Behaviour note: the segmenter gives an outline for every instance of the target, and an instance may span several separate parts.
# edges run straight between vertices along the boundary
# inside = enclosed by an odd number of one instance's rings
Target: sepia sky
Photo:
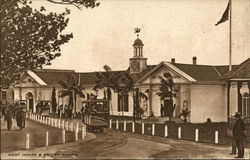
[[[148,57],[148,64],[157,64],[163,61],[170,61],[171,58],[175,58],[177,63],[192,63],[192,57],[197,55],[197,63],[202,64],[223,65],[228,64],[229,29],[229,25],[228,21],[217,26],[214,25],[221,17],[227,5],[228,0],[106,0],[98,1],[102,4],[97,8],[93,9],[84,9],[80,10],[76,8],[63,5],[56,5],[40,0],[34,0],[33,7],[45,6],[47,10],[52,11],[61,12],[66,7],[71,9],[70,20],[66,33],[74,33],[74,38],[62,47],[62,56],[53,61],[51,66],[44,68],[69,69],[73,69],[77,71],[93,71],[102,70],[103,65],[107,64],[114,70],[126,70],[129,64],[129,60],[133,55],[133,49],[132,45],[136,37],[134,30],[135,26],[141,28],[140,37],[144,44],[144,57]],[[250,0],[233,0],[232,18],[233,36],[233,43],[232,52],[233,64],[238,64],[250,57]]]

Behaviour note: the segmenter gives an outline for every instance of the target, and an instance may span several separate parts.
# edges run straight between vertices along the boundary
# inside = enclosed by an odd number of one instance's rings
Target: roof
[[[134,41],[133,47],[134,46],[143,46],[142,40],[138,38]]]
[[[74,75],[76,77],[74,78],[79,78],[79,74],[80,76],[80,84],[83,85],[91,85],[95,84],[95,83],[98,79],[96,75],[96,72],[76,72],[73,70],[66,70],[48,69],[38,69],[33,71],[36,75],[48,85],[59,85],[58,81],[62,81],[62,80],[66,81],[68,80],[68,76],[70,73]],[[120,72],[126,72],[124,71],[110,71],[114,74]]]
[[[198,81],[217,81],[221,79],[228,71],[229,66],[218,66],[206,65],[182,64],[174,63],[176,64],[172,64],[175,66]],[[238,66],[239,65],[234,65],[233,68],[237,68]]]
[[[163,62],[157,65],[147,65],[146,69],[139,73],[132,73],[130,74],[134,81],[135,82],[136,82],[152,72],[161,64],[166,64],[164,63],[172,64],[170,65],[181,71],[180,73],[186,74],[197,81],[197,82],[216,81],[220,81],[224,79],[237,78],[250,78],[250,58],[245,61],[239,65],[233,65],[232,67],[232,71],[228,72],[228,65],[219,66],[205,65],[184,64],[178,63]],[[71,73],[75,75],[76,78],[80,75],[81,84],[84,85],[94,85],[98,79],[96,75],[96,72],[76,72],[73,70],[66,70],[46,69],[37,69],[33,71],[38,77],[48,85],[59,85],[58,81],[63,80],[67,81],[68,79],[68,74]],[[127,70],[116,71],[112,71],[114,74],[119,72],[122,73],[128,72],[130,69],[129,66]]]
[[[81,75],[80,80],[81,78],[81,85],[91,85],[96,84],[96,82],[98,79],[97,75],[96,77],[96,72],[84,72],[82,73],[77,73],[75,74],[79,74]],[[111,71],[112,74],[120,73],[122,72],[126,72],[124,71]]]
[[[75,73],[74,70],[63,70],[47,69],[37,69],[33,71],[36,75],[48,85],[59,85],[58,82],[58,81],[63,80],[65,80],[65,82],[68,78],[68,74],[71,73]]]
[[[248,59],[241,63],[237,68],[233,68],[232,71],[231,71],[227,73],[223,76],[223,79],[233,79],[242,78],[246,78],[250,79],[250,58],[248,58]]]
[[[158,65],[147,65],[147,68],[141,72],[139,73],[134,73],[130,74],[134,82],[138,81],[140,79],[146,74]],[[130,70],[130,66],[127,70],[128,72]]]

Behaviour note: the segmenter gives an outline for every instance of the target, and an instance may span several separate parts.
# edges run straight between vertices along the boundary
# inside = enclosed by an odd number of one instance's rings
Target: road
[[[8,152],[17,150],[21,150],[25,148],[25,136],[26,134],[30,134],[30,147],[32,148],[37,147],[41,147],[45,145],[45,134],[47,130],[49,133],[49,144],[60,144],[61,142],[61,130],[56,128],[49,127],[31,120],[26,120],[26,127],[21,132],[16,126],[16,122],[14,119],[13,122],[12,128],[9,132],[7,129],[7,123],[1,117],[1,153],[4,152]],[[74,133],[70,132],[66,132],[66,140],[67,142],[74,141]]]
[[[76,146],[67,147],[62,150],[57,151],[59,156],[54,156],[54,158],[89,159],[116,159],[127,158],[131,159],[166,158],[197,158],[216,159],[223,158],[232,159],[236,155],[229,155],[230,151],[230,146],[221,146],[194,142],[181,140],[168,139],[160,137],[134,134],[114,131],[115,130],[108,130],[103,133],[96,135],[96,139],[93,139],[85,143],[81,143]],[[61,156],[67,153],[71,153],[75,155],[73,157]],[[249,157],[249,150],[248,148],[245,158]]]
[[[25,130],[21,131],[16,131],[16,128],[12,131],[1,130],[2,148],[2,152],[9,152],[2,155],[2,157],[14,159],[19,159],[38,158],[43,159],[47,158],[74,159],[116,159],[127,158],[132,159],[165,158],[169,158],[173,159],[178,158],[198,158],[215,159],[222,158],[231,159],[235,157],[230,155],[230,146],[224,146],[200,143],[188,141],[172,139],[154,136],[142,135],[106,129],[104,133],[89,134],[86,139],[71,143],[60,145],[60,130],[42,125],[32,121],[27,121],[27,126]],[[22,150],[24,147],[24,137],[26,133],[30,133],[33,141],[31,147],[34,149],[28,150]],[[49,138],[57,145],[52,145],[48,147],[40,147],[44,145],[43,135],[47,129],[52,137]],[[72,133],[68,133],[68,141],[73,141],[74,136]],[[11,152],[23,156],[8,157]],[[246,152],[245,158],[249,158],[249,148]],[[35,157],[31,154],[39,154],[43,156]],[[33,148],[39,146],[39,148]],[[29,156],[24,156],[29,154]]]

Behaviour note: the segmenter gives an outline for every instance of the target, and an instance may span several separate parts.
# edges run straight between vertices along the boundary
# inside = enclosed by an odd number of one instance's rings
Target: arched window
[[[249,93],[244,93],[242,97],[242,108],[243,110],[242,111],[244,116],[248,115],[249,117],[250,113],[250,102]]]

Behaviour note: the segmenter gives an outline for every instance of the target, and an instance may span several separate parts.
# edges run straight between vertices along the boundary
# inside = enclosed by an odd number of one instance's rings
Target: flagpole
[[[232,69],[232,0],[230,0],[229,9],[229,17],[230,15],[229,20],[229,71],[233,70]]]

